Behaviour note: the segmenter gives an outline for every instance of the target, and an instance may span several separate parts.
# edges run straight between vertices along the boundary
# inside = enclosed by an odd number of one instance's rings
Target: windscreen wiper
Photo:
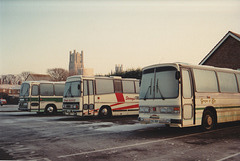
[[[150,96],[151,94],[151,90],[152,84],[152,80],[151,78],[151,82],[144,97],[144,99],[145,101],[149,90],[150,88]]]
[[[71,92],[71,85],[70,85],[66,93],[66,98],[69,92],[70,96],[70,97],[74,97],[73,96]]]
[[[157,85],[156,83],[157,93],[158,91],[161,96],[162,100],[166,100],[165,99],[159,87],[158,82],[158,78],[157,81]]]
[[[29,89],[27,89],[25,93],[24,92],[23,96],[24,98],[29,91]]]

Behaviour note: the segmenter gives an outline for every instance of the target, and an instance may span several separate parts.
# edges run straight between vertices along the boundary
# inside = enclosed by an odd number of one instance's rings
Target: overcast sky
[[[194,64],[198,64],[222,38],[229,30],[240,34],[240,0],[147,0],[0,0],[0,75],[5,74],[19,74],[24,71],[30,71],[36,73],[46,73],[47,69],[54,68],[61,68],[68,69],[69,59],[69,52],[75,49],[79,52],[83,49],[84,55],[85,67],[94,69],[95,74],[107,74],[114,70],[115,64],[123,64],[124,69],[143,67],[151,64],[170,62],[184,62]]]

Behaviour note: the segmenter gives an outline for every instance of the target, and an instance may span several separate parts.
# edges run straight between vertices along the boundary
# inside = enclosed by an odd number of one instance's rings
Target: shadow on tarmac
[[[73,116],[68,116],[58,119],[58,121],[88,121],[105,122],[111,122],[119,124],[136,124],[134,123],[138,122],[138,115],[130,115],[128,116],[116,116],[108,118],[100,118],[97,116],[88,116],[90,117],[86,116],[85,117]]]
[[[217,125],[216,129],[209,131],[205,132],[201,127],[202,126],[186,127],[185,128],[171,127],[163,126],[141,129],[135,131],[134,130],[132,135],[135,137],[144,138],[155,138],[159,139],[159,137],[161,137],[166,138],[179,136],[192,134],[199,133],[203,133],[204,135],[204,132],[209,133],[207,132],[212,133],[210,132],[217,133],[213,131],[221,130],[220,131],[220,132],[217,132],[219,138],[219,136],[222,130],[223,130],[227,128],[236,127],[240,127],[240,121],[237,121],[235,122],[221,123]],[[236,139],[240,139],[240,136],[236,136]],[[204,144],[204,143],[205,142],[201,143]],[[214,134],[213,137],[214,139]],[[216,136],[215,138],[217,138]]]

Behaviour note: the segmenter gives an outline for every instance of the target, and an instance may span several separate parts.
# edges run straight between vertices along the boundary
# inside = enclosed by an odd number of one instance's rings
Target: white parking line
[[[65,155],[58,156],[58,158],[64,158],[76,156],[88,154],[99,152],[107,151],[112,150],[127,148],[132,147],[143,145],[156,143],[160,142],[164,142],[165,141],[177,139],[186,137],[193,136],[201,134],[216,132],[217,131],[229,129],[229,128],[223,128],[225,129],[220,129],[209,131],[198,133],[191,134],[179,136],[171,138],[164,139],[160,139],[152,141],[145,142],[132,144],[121,146],[109,148],[96,150],[84,152],[77,153]],[[234,128],[235,127],[230,127],[230,128]]]
[[[40,158],[37,157],[35,158],[27,158],[28,160],[35,161],[51,161],[51,160],[47,158],[43,158],[39,157]]]
[[[234,154],[226,157],[219,160],[216,161],[223,161],[236,156],[239,155],[240,155],[240,151],[239,153]]]
[[[104,132],[106,133],[102,132],[100,133],[94,133],[86,134],[78,135],[77,137],[87,136],[101,135],[106,134],[110,134],[115,132]],[[38,139],[24,140],[26,142],[34,142],[48,139],[46,138],[40,138]],[[69,135],[70,136],[64,136],[64,139],[73,138],[74,138],[77,136],[73,136]],[[54,136],[54,138],[56,137],[60,137],[58,136]],[[49,139],[51,136],[48,136]]]

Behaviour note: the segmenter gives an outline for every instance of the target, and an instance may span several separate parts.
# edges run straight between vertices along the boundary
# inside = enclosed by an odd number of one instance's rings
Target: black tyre
[[[202,124],[203,131],[204,130],[206,131],[214,129],[216,126],[216,117],[211,111],[207,110],[206,110],[203,115]]]
[[[110,107],[106,106],[104,106],[100,109],[99,113],[99,117],[102,118],[108,118],[112,116],[112,113]]]
[[[45,114],[47,114],[51,115],[56,114],[57,111],[55,106],[53,105],[50,105],[46,106],[45,110]]]

